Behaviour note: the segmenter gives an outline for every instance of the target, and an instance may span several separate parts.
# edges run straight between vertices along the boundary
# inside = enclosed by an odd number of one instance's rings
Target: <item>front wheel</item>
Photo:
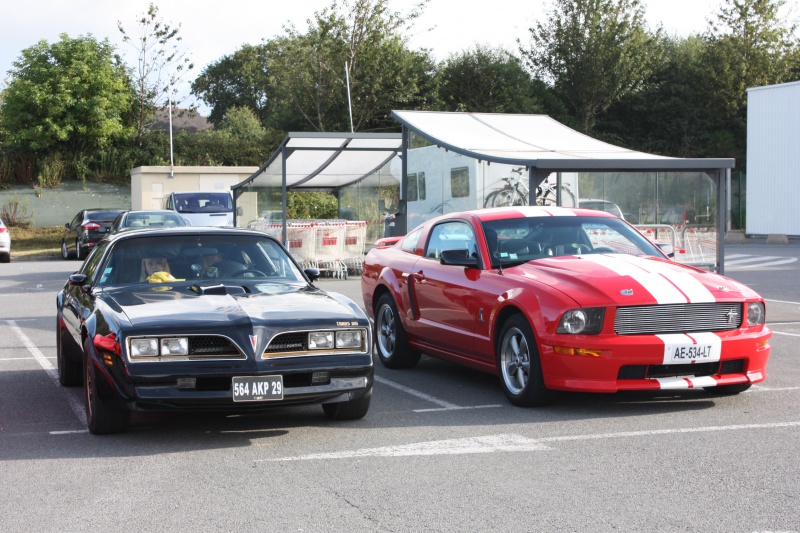
[[[62,259],[67,260],[70,258],[70,254],[67,248],[66,242],[62,240],[61,249],[61,255]]]
[[[98,376],[93,364],[89,349],[89,338],[84,343],[84,391],[87,425],[90,433],[97,435],[123,432],[127,429],[130,421],[130,412],[113,406],[110,400],[102,397],[99,389],[97,380]]]
[[[407,335],[402,325],[396,305],[390,293],[386,293],[379,298],[377,305],[375,325],[375,335],[378,355],[383,365],[392,369],[409,368],[415,366],[419,361],[421,354],[409,347]]]
[[[521,315],[516,315],[509,318],[502,328],[497,346],[497,360],[500,372],[500,380],[505,394],[512,404],[524,407],[546,405],[550,400],[550,394],[544,385],[542,370],[534,334],[527,320]]]

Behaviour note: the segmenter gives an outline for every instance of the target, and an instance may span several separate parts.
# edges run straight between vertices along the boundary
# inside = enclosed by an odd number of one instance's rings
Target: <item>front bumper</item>
[[[540,352],[545,385],[548,389],[584,392],[604,392],[611,393],[624,390],[673,390],[756,383],[767,378],[766,368],[770,350],[769,340],[772,331],[765,327],[759,331],[736,330],[717,333],[721,340],[720,358],[716,361],[679,364],[666,364],[664,357],[665,343],[654,335],[616,336],[573,336],[557,335],[542,341]],[[567,346],[601,351],[599,356],[566,355],[556,352],[556,346]]]

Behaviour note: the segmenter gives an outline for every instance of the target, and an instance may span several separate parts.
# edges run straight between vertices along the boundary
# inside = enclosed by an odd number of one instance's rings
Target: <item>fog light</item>
[[[317,385],[322,384],[326,384],[330,382],[330,372],[324,371],[322,372],[314,372],[312,375],[312,384]]]
[[[177,388],[180,390],[196,390],[196,378],[177,378]]]

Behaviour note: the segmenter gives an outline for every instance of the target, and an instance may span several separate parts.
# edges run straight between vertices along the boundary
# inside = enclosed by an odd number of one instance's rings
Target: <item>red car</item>
[[[593,392],[701,388],[721,394],[736,394],[765,379],[771,333],[765,323],[765,300],[743,284],[711,272],[672,262],[661,250],[625,221],[601,211],[547,207],[507,207],[452,213],[428,221],[403,237],[384,239],[366,255],[362,276],[362,290],[366,311],[374,323],[377,352],[382,363],[389,368],[413,367],[422,353],[463,364],[498,375],[505,394],[514,405],[528,406],[546,404],[553,390]]]

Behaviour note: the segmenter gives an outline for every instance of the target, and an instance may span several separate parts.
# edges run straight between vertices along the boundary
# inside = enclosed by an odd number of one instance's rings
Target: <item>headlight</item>
[[[765,305],[761,302],[749,302],[747,310],[747,325],[750,326],[763,325],[765,322]]]
[[[564,334],[596,334],[601,331],[605,308],[586,308],[584,309],[578,309],[567,311],[563,316],[559,324],[556,332]]]
[[[332,349],[334,346],[334,334],[330,331],[325,332],[310,332],[308,338],[308,349]]]
[[[161,355],[165,356],[188,355],[188,338],[163,338],[160,340],[161,350]]]
[[[344,331],[336,331],[336,347],[340,349],[353,348],[360,348],[362,344],[362,334],[361,330],[348,330]]]
[[[159,355],[158,346],[158,339],[148,338],[144,339],[131,339],[131,356],[136,357],[141,357],[150,356],[154,357]]]

